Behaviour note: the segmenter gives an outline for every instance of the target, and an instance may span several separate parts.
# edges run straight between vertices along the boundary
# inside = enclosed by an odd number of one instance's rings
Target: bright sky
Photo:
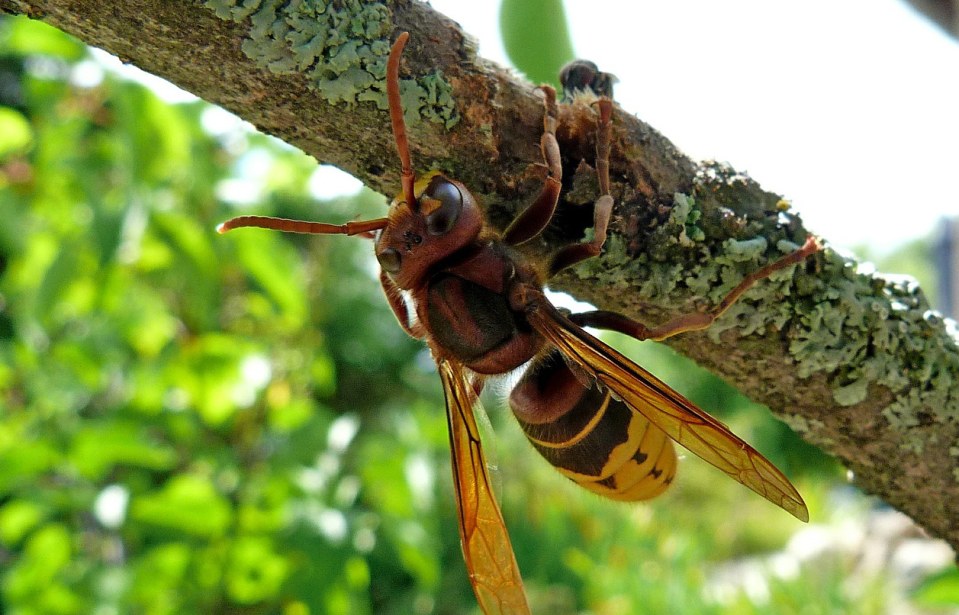
[[[801,2],[686,0],[567,0],[566,5],[575,51],[620,78],[614,93],[620,104],[663,133],[694,159],[722,159],[757,179],[765,188],[786,195],[810,228],[842,247],[865,243],[881,251],[930,232],[941,218],[959,213],[959,45],[899,0],[808,0]],[[487,2],[431,0],[433,7],[456,20],[480,42],[480,55],[508,65],[499,37],[497,11]]]

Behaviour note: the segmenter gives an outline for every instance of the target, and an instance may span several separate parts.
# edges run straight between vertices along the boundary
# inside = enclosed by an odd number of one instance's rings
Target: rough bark
[[[808,440],[839,458],[854,473],[856,484],[909,515],[933,534],[959,547],[959,396],[959,354],[952,328],[933,312],[916,285],[858,271],[856,263],[828,248],[807,262],[758,285],[709,331],[674,338],[670,344],[767,406]],[[383,194],[396,194],[399,174],[386,112],[363,98],[380,99],[379,84],[351,70],[364,64],[326,68],[348,57],[331,58],[343,45],[316,52],[305,7],[319,3],[215,0],[131,0],[115,3],[86,0],[0,0],[0,10],[43,20],[229,110],[271,134],[349,172]],[[746,274],[802,242],[806,232],[785,201],[727,166],[691,161],[641,120],[617,109],[611,165],[616,212],[604,255],[560,276],[551,285],[584,300],[652,324],[717,300]],[[421,79],[408,98],[421,112],[408,111],[414,164],[421,172],[434,167],[464,182],[484,201],[493,223],[501,226],[536,193],[543,178],[538,145],[543,109],[532,85],[475,55],[473,46],[454,23],[419,1],[393,1],[376,13],[354,14],[360,3],[342,1],[327,7],[360,25],[358,45],[375,56],[402,29],[413,34],[403,60],[402,74]],[[559,140],[564,153],[565,191],[560,220],[532,250],[541,253],[582,235],[589,222],[596,187],[591,167],[593,110],[583,102],[562,107]],[[330,104],[337,96],[361,102]],[[355,83],[335,80],[350,75],[361,77]],[[377,22],[363,30],[366,17]]]

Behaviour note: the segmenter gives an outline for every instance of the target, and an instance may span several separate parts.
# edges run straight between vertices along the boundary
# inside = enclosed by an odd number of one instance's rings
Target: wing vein
[[[456,495],[462,546],[470,580],[480,606],[486,615],[529,615],[530,611],[526,599],[522,581],[502,515],[493,493],[474,415],[474,408],[479,402],[460,365],[442,359],[437,361],[446,399],[454,488]]]
[[[697,407],[647,371],[569,320],[544,299],[532,305],[527,314],[529,321],[538,332],[570,360],[592,375],[601,385],[681,445],[736,480],[803,521],[808,521],[808,511],[798,491],[776,467],[747,443],[730,431],[725,425]]]

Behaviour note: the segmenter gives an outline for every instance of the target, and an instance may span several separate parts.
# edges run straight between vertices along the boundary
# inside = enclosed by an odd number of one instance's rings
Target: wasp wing
[[[641,414],[682,446],[801,520],[808,521],[808,510],[798,491],[774,465],[720,422],[693,404],[650,373],[566,318],[543,298],[528,315],[530,323],[553,345],[577,365],[588,372],[635,411]]]
[[[501,512],[493,494],[473,410],[479,401],[459,364],[440,359],[437,363],[445,391],[454,485],[457,501],[462,546],[469,576],[479,604],[486,615],[530,615],[520,574]]]

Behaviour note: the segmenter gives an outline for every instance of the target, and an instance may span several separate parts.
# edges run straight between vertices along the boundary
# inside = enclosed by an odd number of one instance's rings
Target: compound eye
[[[453,183],[442,177],[438,176],[431,181],[420,200],[420,206],[425,215],[427,230],[431,235],[443,235],[449,232],[455,224],[463,207],[463,198],[461,192]]]
[[[385,272],[393,274],[398,273],[401,267],[401,256],[398,250],[391,248],[387,248],[375,255],[382,268]]]

